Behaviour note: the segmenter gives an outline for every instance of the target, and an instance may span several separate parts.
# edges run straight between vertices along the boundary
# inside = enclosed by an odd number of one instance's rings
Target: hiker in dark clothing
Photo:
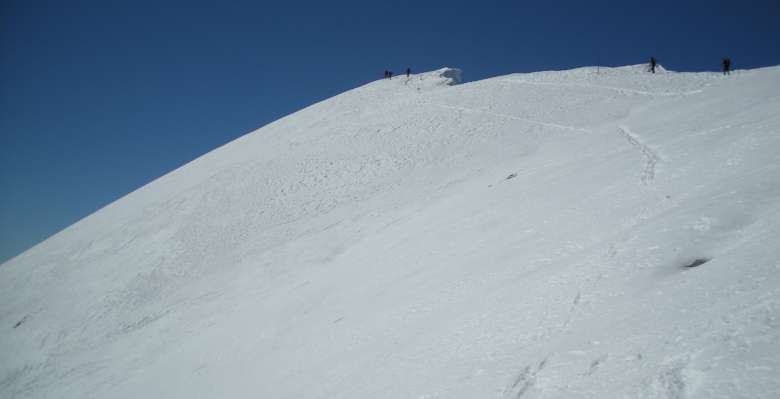
[[[409,77],[411,73],[411,69],[409,68],[406,69],[406,74],[407,78]]]
[[[386,70],[384,72],[384,78],[388,78],[389,76],[389,72],[390,71]]]
[[[725,58],[722,60],[722,64],[723,74],[725,75],[729,75],[731,70],[731,62],[730,58]]]
[[[655,58],[651,56],[649,64],[650,66],[650,73],[651,71],[654,75],[657,64],[657,62]]]
[[[388,71],[388,78],[392,79],[393,73],[392,71]]]

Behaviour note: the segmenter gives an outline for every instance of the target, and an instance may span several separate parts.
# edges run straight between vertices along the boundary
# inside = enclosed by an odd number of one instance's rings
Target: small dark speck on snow
[[[686,268],[693,268],[699,266],[708,262],[712,259],[709,258],[697,258],[692,261],[684,266]]]
[[[13,327],[14,329],[18,328],[20,326],[26,321],[27,317],[26,316],[19,320]]]

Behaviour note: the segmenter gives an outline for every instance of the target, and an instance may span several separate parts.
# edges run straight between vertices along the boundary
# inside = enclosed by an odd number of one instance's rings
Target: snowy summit
[[[729,74],[647,72],[646,65],[509,75],[463,84],[456,68],[379,80],[303,109],[215,150],[128,195],[0,266],[0,398],[502,398],[771,398],[780,394],[780,66]]]

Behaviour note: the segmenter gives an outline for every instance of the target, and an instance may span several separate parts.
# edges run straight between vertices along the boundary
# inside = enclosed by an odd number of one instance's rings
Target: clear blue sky
[[[385,67],[400,72],[408,66],[417,72],[447,66],[460,67],[469,81],[507,73],[569,68],[600,63],[612,66],[641,63],[654,54],[666,68],[688,71],[717,70],[721,57],[730,56],[736,68],[752,68],[780,64],[780,3],[776,1],[534,1],[459,2],[349,1],[276,2],[254,1],[0,1],[0,261],[9,258],[137,188],[220,145],[305,106],[380,77]]]

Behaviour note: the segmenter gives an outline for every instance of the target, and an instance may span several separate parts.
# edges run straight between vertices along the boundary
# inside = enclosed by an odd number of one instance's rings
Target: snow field
[[[780,67],[736,72],[728,77],[713,73],[645,73],[643,65],[511,75],[458,85],[459,74],[448,69],[373,82],[292,114],[201,157],[86,218],[0,267],[0,397],[96,397],[441,398],[770,398],[780,396],[780,244]],[[699,257],[711,260],[695,268],[684,267]]]

